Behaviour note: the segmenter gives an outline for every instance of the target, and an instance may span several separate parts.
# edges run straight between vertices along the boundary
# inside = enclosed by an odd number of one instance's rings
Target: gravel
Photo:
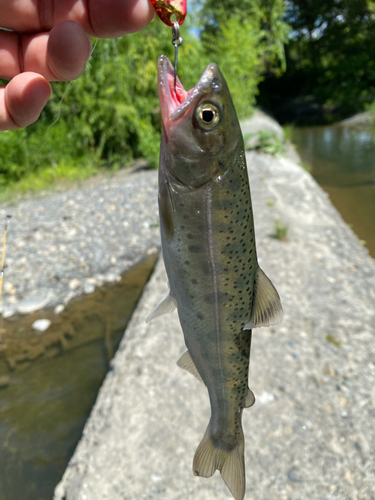
[[[85,293],[92,293],[97,286],[118,281],[123,273],[147,254],[160,247],[157,206],[157,170],[118,171],[113,177],[99,176],[81,186],[62,193],[49,193],[42,198],[32,198],[14,206],[0,205],[0,218],[10,213],[11,217],[8,231],[4,280],[3,315],[9,317],[16,313],[27,314],[45,307],[64,306],[73,298]]]

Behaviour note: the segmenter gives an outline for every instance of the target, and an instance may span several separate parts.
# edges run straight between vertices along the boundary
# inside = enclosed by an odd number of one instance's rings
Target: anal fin
[[[248,322],[243,329],[246,330],[250,330],[257,327],[274,325],[281,322],[283,313],[279,295],[272,283],[262,270],[258,267],[255,277],[254,284],[254,293],[253,306],[250,318]]]
[[[251,407],[255,402],[255,396],[253,392],[252,392],[250,388],[248,388],[248,391],[245,400],[244,407],[247,408]]]
[[[146,323],[148,323],[154,319],[165,314],[173,312],[176,308],[176,304],[174,299],[173,298],[170,293],[163,300],[149,315],[146,319]]]
[[[177,366],[187,371],[196,377],[200,382],[204,383],[202,378],[197,369],[190,355],[189,351],[186,351],[180,358],[177,362]]]

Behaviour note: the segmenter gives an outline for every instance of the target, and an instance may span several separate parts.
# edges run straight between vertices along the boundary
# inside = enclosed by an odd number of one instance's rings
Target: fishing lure
[[[182,44],[182,39],[180,36],[179,26],[184,22],[187,10],[187,0],[150,0],[153,6],[155,11],[161,20],[168,26],[172,28],[172,43],[175,47],[174,70],[174,90],[176,94],[177,67],[178,63],[178,49]]]
[[[173,28],[176,21],[180,25],[184,22],[187,10],[187,0],[150,0],[157,14],[162,21],[168,26]]]

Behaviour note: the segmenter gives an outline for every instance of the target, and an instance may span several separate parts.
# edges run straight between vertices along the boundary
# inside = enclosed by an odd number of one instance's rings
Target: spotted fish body
[[[177,308],[187,350],[177,364],[192,373],[206,385],[211,403],[211,418],[205,435],[195,454],[193,470],[196,475],[209,477],[218,469],[236,500],[242,500],[245,492],[244,440],[241,421],[243,408],[254,404],[254,395],[247,386],[252,327],[273,324],[281,319],[282,311],[277,291],[258,266],[250,191],[242,136],[235,110],[225,80],[216,64],[209,65],[196,86],[186,93],[179,81],[175,93],[171,87],[173,78],[171,65],[164,55],[159,60],[159,91],[163,122],[163,134],[161,147],[159,177],[159,204],[163,255],[171,292],[150,316],[148,320]]]

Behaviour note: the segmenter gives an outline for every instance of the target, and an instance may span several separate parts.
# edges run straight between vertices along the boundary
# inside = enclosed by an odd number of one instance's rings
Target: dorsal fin
[[[272,283],[262,270],[258,267],[255,277],[254,284],[254,293],[253,306],[250,318],[247,324],[245,325],[244,330],[249,330],[257,327],[274,325],[281,322],[283,313],[279,295]]]
[[[190,355],[189,351],[186,351],[180,358],[177,362],[177,366],[187,371],[196,377],[200,382],[204,383],[202,378],[197,369]]]
[[[168,295],[163,300],[149,315],[146,319],[146,323],[148,323],[154,319],[165,314],[172,312],[176,309],[176,305],[175,301],[169,292]]]

